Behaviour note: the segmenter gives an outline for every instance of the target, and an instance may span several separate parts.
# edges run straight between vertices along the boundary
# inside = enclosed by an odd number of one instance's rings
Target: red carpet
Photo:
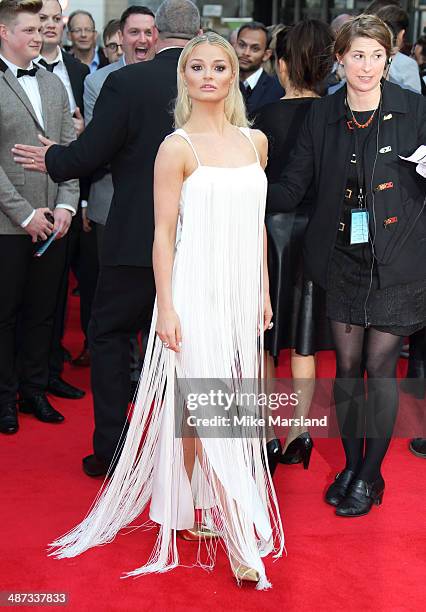
[[[117,538],[114,543],[88,552],[78,558],[58,561],[46,556],[46,544],[82,520],[101,483],[86,477],[81,470],[81,458],[91,451],[92,416],[91,397],[89,393],[83,401],[76,402],[53,399],[52,403],[66,415],[66,422],[59,426],[43,424],[26,415],[20,417],[20,431],[16,436],[1,436],[1,559],[0,590],[68,592],[67,610],[82,612],[88,610],[104,612],[115,611],[235,610],[332,611],[419,611],[424,609],[425,559],[426,546],[425,527],[425,463],[408,452],[406,440],[394,440],[383,469],[387,485],[383,505],[361,519],[339,519],[322,500],[323,491],[342,464],[342,453],[337,440],[316,440],[309,470],[305,472],[301,466],[278,466],[275,481],[283,515],[288,556],[275,562],[265,561],[274,588],[265,592],[255,591],[251,585],[236,586],[223,551],[219,550],[214,572],[182,567],[166,574],[123,580],[119,579],[122,572],[133,569],[147,560],[155,538],[154,531],[139,531]],[[77,299],[72,297],[66,344],[75,357],[81,347],[81,338],[78,332]],[[63,378],[89,391],[88,370],[67,367]],[[178,541],[182,563],[192,563],[193,542]],[[323,354],[320,363],[320,375],[332,374],[332,354]]]

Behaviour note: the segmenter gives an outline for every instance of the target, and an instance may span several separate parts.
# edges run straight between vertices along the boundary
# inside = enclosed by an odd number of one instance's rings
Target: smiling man
[[[123,12],[120,21],[120,37],[123,54],[118,61],[99,70],[88,77],[85,82],[84,91],[84,101],[87,124],[91,121],[95,104],[104,83],[109,74],[125,66],[152,59],[155,55],[155,44],[157,40],[158,34],[155,24],[155,15],[149,8],[142,6],[131,6]],[[99,249],[104,226],[106,222],[113,193],[112,181],[110,172],[102,168],[97,171],[92,179],[92,185],[87,209],[82,212],[86,218],[95,223]]]
[[[62,415],[51,406],[46,396],[49,371],[48,360],[57,295],[65,263],[66,244],[63,238],[67,233],[78,202],[78,181],[61,182],[57,186],[46,176],[30,172],[11,163],[10,150],[18,140],[23,138],[36,144],[39,134],[47,135],[67,145],[75,138],[75,134],[66,91],[60,80],[46,70],[39,69],[33,62],[39,56],[42,44],[40,14],[42,0],[3,0],[0,4],[0,246],[0,285],[3,289],[0,305],[0,432],[12,434],[18,430],[17,409],[17,391],[21,398],[21,411],[34,414],[41,422],[58,423],[64,420]],[[53,230],[57,232],[56,239],[41,257],[34,258],[37,240],[46,240]]]

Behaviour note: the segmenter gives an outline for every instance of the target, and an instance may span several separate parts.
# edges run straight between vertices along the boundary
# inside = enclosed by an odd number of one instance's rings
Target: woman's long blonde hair
[[[225,100],[225,113],[226,117],[231,124],[240,127],[248,127],[249,123],[246,114],[244,101],[239,86],[239,65],[237,56],[234,49],[231,44],[219,35],[213,32],[210,32],[197,36],[188,42],[182,52],[178,63],[177,76],[177,96],[174,111],[174,119],[175,127],[179,128],[186,124],[189,119],[192,108],[191,100],[184,82],[184,73],[189,58],[194,48],[201,44],[208,43],[222,48],[229,58],[234,76],[234,80],[231,84],[227,98]]]

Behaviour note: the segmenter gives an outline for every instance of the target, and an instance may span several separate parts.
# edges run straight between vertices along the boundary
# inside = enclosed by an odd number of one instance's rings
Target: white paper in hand
[[[422,145],[409,157],[398,156],[402,159],[416,164],[416,171],[422,176],[426,178],[426,145]]]

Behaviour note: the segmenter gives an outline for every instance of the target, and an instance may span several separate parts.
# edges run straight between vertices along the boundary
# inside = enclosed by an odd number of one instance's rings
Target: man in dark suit
[[[272,52],[269,48],[270,40],[268,31],[262,23],[256,22],[252,22],[244,25],[239,29],[235,48],[239,60],[240,74],[240,88],[246,103],[247,114],[252,117],[256,110],[269,103],[277,101],[284,95],[284,91],[276,77],[272,77],[267,74],[262,67],[262,64],[270,58]]]
[[[66,245],[63,239],[68,230],[78,202],[78,181],[62,182],[58,187],[47,177],[16,166],[9,152],[17,141],[25,138],[37,144],[39,134],[49,135],[65,145],[76,137],[66,91],[60,80],[32,63],[41,50],[40,19],[38,13],[43,5],[39,0],[3,0],[0,4],[0,129],[2,136],[0,145],[0,285],[2,292],[0,303],[0,432],[12,434],[18,430],[17,408],[17,390],[21,396],[21,411],[31,413],[42,422],[58,423],[64,420],[62,415],[51,406],[45,395],[48,381],[48,359],[57,294],[65,263]],[[35,257],[37,239],[46,240],[53,230],[57,231],[57,238],[41,257]]]
[[[90,476],[105,475],[126,420],[129,390],[129,337],[148,325],[151,319],[155,288],[152,266],[152,250],[154,226],[153,193],[153,169],[157,151],[165,136],[173,131],[171,108],[176,95],[176,80],[177,64],[182,48],[200,30],[200,17],[197,7],[189,0],[165,0],[156,13],[156,24],[159,34],[156,58],[149,62],[140,62],[113,72],[107,78],[96,103],[92,120],[78,140],[69,147],[57,146],[44,138],[45,148],[19,145],[17,157],[27,165],[29,159],[34,159],[32,166],[42,171],[46,169],[55,181],[63,180],[67,177],[81,177],[110,162],[114,189],[114,194],[104,234],[101,267],[92,313],[89,336],[92,365],[92,384],[95,414],[94,453],[83,460],[83,470]]]
[[[77,10],[69,15],[67,36],[71,44],[70,53],[76,58],[89,67],[91,73],[92,73],[108,64],[108,60],[102,48],[97,46],[97,39],[98,33],[96,30],[95,22],[92,16],[88,11],[82,10]]]
[[[92,299],[96,284],[97,260],[94,247],[90,250],[91,242],[95,245],[95,240],[82,232],[81,211],[73,219],[70,230],[66,238],[67,244],[67,261],[58,297],[49,363],[49,384],[48,389],[51,394],[69,399],[81,399],[86,393],[62,379],[61,375],[63,370],[64,354],[62,343],[68,288],[69,267],[73,256],[80,247],[82,253],[79,279],[80,285],[82,320],[84,320],[84,310],[88,310],[86,303]],[[84,82],[90,68],[71,55],[62,51],[60,46],[62,39],[64,27],[62,8],[58,0],[44,0],[40,15],[43,43],[40,56],[34,61],[37,65],[59,77],[66,89],[76,132],[79,135],[84,129],[84,109],[83,102]],[[80,185],[80,198],[87,201],[89,182],[85,178]]]

